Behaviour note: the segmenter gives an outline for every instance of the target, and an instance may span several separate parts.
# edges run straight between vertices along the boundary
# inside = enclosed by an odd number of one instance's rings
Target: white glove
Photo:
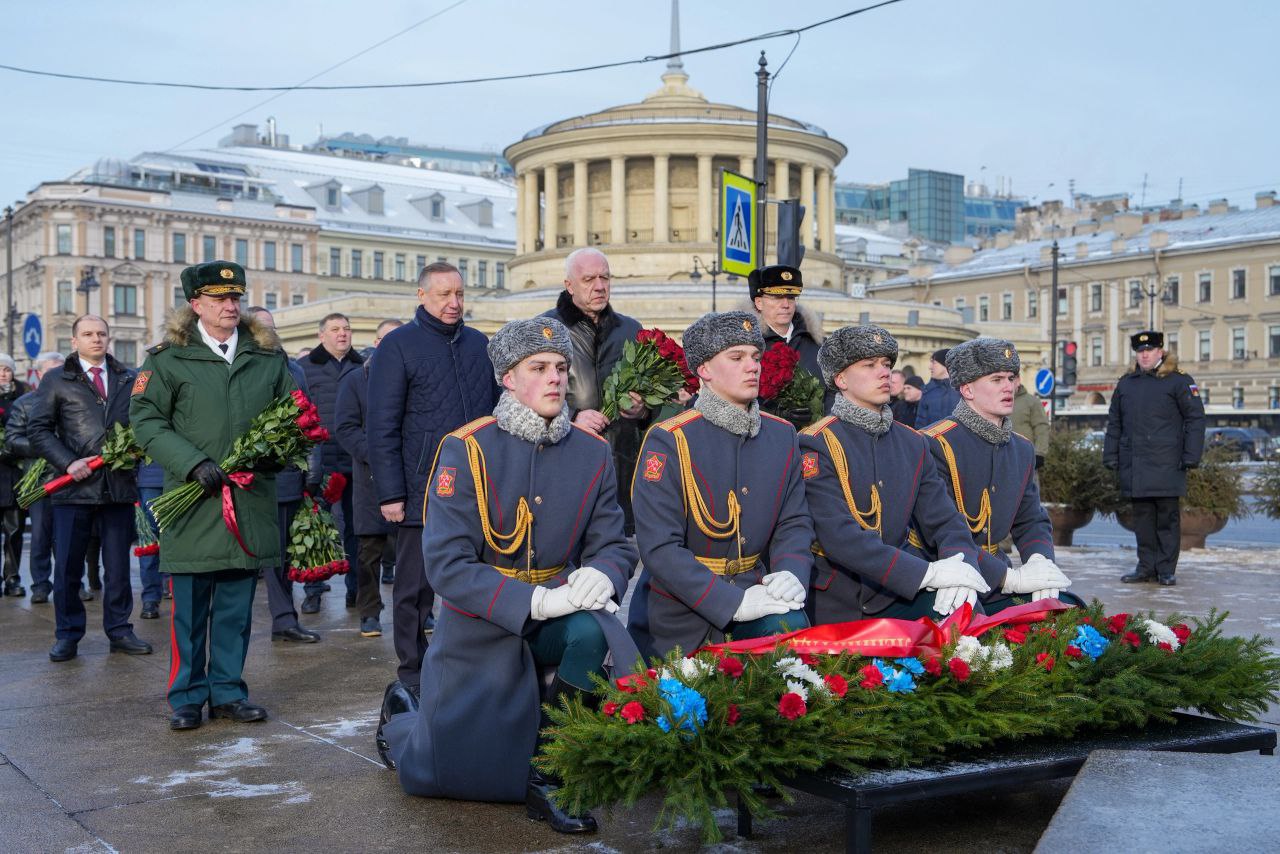
[[[929,563],[927,571],[920,585],[920,589],[940,590],[944,588],[957,587],[968,588],[980,593],[989,592],[990,588],[979,572],[963,560],[962,554],[956,553],[950,557]]]
[[[970,587],[944,587],[937,590],[935,597],[934,611],[946,617],[967,602],[971,605],[976,604],[978,592]]]
[[[577,568],[568,577],[568,585],[571,591],[570,602],[579,610],[595,610],[602,607],[611,600],[614,592],[613,584],[604,573],[591,566]]]
[[[794,574],[788,571],[784,571],[763,576],[761,580],[771,597],[782,601],[802,606],[806,598],[806,590],[804,586]]]
[[[743,599],[733,617],[733,622],[746,622],[758,619],[765,616],[783,614],[800,607],[772,597],[763,583],[746,588]]]
[[[1032,594],[1032,601],[1037,601],[1041,599],[1057,599],[1060,592],[1058,589],[1046,589],[1044,590],[1037,591]]]
[[[531,602],[530,617],[537,622],[566,616],[580,610],[571,600],[573,589],[568,585],[563,585],[555,588],[548,588],[539,586],[534,588]]]
[[[1041,555],[1036,554],[1026,561],[1021,568],[1009,568],[1001,590],[1007,594],[1027,594],[1042,590],[1063,589],[1071,586],[1071,581],[1054,563]]]

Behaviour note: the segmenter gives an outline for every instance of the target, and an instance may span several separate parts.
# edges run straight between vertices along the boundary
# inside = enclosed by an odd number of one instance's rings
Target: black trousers
[[[20,578],[20,566],[23,547],[23,537],[27,513],[17,506],[9,506],[0,511],[0,525],[4,538],[3,576],[6,581],[18,582]]]
[[[1180,551],[1180,498],[1174,497],[1132,498],[1134,530],[1137,542],[1138,574],[1173,579]]]
[[[431,615],[434,602],[434,593],[425,575],[422,543],[423,527],[400,525],[396,535],[396,572],[392,591],[393,641],[398,661],[397,678],[408,687],[420,686],[420,671],[427,644],[423,629],[424,620]]]
[[[378,618],[383,607],[380,589],[380,572],[384,548],[390,537],[386,535],[359,535],[358,540],[358,561],[354,569],[357,575],[357,609],[361,619]]]
[[[301,499],[277,503],[280,555],[280,565],[271,568],[263,573],[268,596],[268,605],[272,618],[272,631],[283,631],[299,625],[297,612],[294,606],[293,593],[293,583],[288,577],[288,562],[287,551],[289,540],[289,528],[301,503]]]
[[[128,502],[103,504],[53,504],[53,524],[55,544],[54,600],[57,638],[78,642],[86,633],[86,611],[79,594],[91,530],[95,521],[100,522],[103,575],[103,628],[108,638],[118,638],[133,632],[130,617],[133,604],[130,574],[129,548],[134,536],[134,510]]]

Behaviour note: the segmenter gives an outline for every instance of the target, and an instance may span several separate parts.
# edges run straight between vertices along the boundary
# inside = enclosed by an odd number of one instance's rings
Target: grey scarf
[[[555,444],[568,435],[572,427],[567,403],[563,405],[559,414],[549,422],[535,411],[520,402],[508,391],[504,391],[493,411],[498,427],[516,437],[534,444]]]
[[[1010,417],[1003,417],[999,426],[993,424],[970,407],[965,401],[961,400],[956,406],[952,413],[951,417],[984,440],[994,445],[1001,445],[1009,442],[1012,434]]]
[[[855,404],[842,394],[837,394],[831,409],[831,414],[842,421],[863,430],[873,436],[878,437],[888,433],[894,420],[890,406],[886,405],[882,406],[879,411],[871,410]]]
[[[704,382],[694,406],[709,422],[736,435],[754,437],[759,433],[761,420],[758,401],[752,401],[749,409],[745,410],[717,395]]]

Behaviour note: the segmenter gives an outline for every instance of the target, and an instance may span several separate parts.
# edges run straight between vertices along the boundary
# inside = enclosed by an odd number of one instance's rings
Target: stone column
[[[801,242],[805,247],[813,248],[814,227],[815,183],[814,167],[810,164],[803,164],[801,170],[801,183],[800,189],[801,205],[806,209],[801,223]]]
[[[522,173],[517,175],[516,183],[517,187],[516,222],[515,236],[516,240],[516,254],[521,255],[528,251],[525,245],[525,213],[526,207],[523,197],[523,186],[524,175]]]
[[[697,240],[701,243],[710,243],[713,239],[713,229],[712,196],[713,192],[712,175],[712,156],[708,154],[698,154],[697,159]]]
[[[817,226],[819,241],[818,249],[824,252],[833,252],[833,247],[829,241],[828,235],[831,225],[832,210],[831,205],[831,174],[826,168],[817,172]]]
[[[754,157],[744,156],[739,158],[739,173],[744,176],[750,178],[754,178]]]
[[[545,207],[543,227],[544,235],[544,249],[553,250],[558,246],[558,168],[556,164],[549,164],[544,169],[544,183]]]
[[[573,236],[573,242],[576,247],[588,246],[588,162],[584,159],[574,160]]]
[[[627,242],[625,174],[625,156],[615,155],[611,159],[611,243],[618,244]]]
[[[670,206],[669,195],[669,155],[661,154],[654,156],[654,189],[653,242],[660,243],[668,243],[670,238],[669,215]]]
[[[524,221],[525,233],[525,252],[533,252],[537,250],[537,242],[539,230],[539,203],[538,174],[536,170],[530,169],[525,172],[524,200],[525,206],[525,217]]]
[[[825,250],[834,253],[836,249],[836,227],[835,212],[836,208],[835,197],[835,179],[834,172],[830,172],[828,180],[827,197],[827,209],[828,213],[827,226],[827,238],[824,242],[824,247],[830,247]]]

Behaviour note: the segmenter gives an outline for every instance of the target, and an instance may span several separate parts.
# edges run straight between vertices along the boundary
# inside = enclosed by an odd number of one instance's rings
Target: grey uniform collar
[[[879,411],[871,410],[855,404],[842,394],[837,394],[831,409],[831,414],[840,420],[862,430],[875,437],[883,436],[889,431],[894,419],[891,408],[887,405],[881,407]]]
[[[504,390],[493,412],[498,427],[516,437],[534,444],[555,444],[568,435],[572,427],[567,404],[563,406],[559,414],[548,423],[546,419],[530,408],[520,402],[508,391]]]
[[[704,384],[699,393],[693,408],[702,413],[709,422],[736,435],[754,437],[759,433],[761,420],[758,401],[752,401],[749,409],[745,410],[719,396]]]
[[[984,440],[994,445],[1002,445],[1009,442],[1012,434],[1011,419],[1007,416],[1003,418],[1000,425],[996,426],[973,410],[965,401],[961,400],[956,406],[952,413],[951,417]]]

